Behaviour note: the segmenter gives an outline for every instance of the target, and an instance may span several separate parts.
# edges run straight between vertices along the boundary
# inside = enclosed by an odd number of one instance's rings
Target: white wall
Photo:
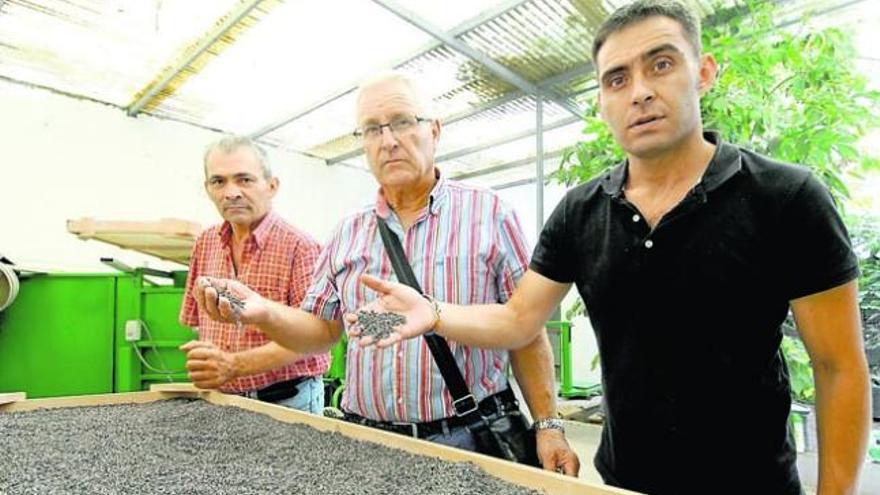
[[[147,265],[167,269],[176,265],[94,241],[82,241],[66,231],[66,220],[89,216],[105,220],[153,220],[175,218],[195,221],[205,226],[219,221],[219,216],[204,192],[201,160],[204,146],[218,137],[217,133],[181,123],[144,116],[131,118],[118,108],[65,97],[50,92],[0,81],[0,252],[21,266],[66,271],[105,271],[98,259],[103,256],[115,257],[135,266]],[[345,167],[327,167],[322,162],[296,153],[269,149],[275,172],[281,181],[281,189],[275,201],[275,209],[292,222],[324,242],[335,224],[346,213],[372,200],[376,185],[370,175]]]

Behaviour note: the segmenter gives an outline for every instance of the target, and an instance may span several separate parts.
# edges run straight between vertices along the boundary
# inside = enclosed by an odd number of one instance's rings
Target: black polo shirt
[[[600,177],[569,191],[543,228],[530,268],[553,281],[575,284],[585,302],[600,351],[607,418],[594,464],[607,483],[647,493],[748,493],[797,494],[801,491],[795,464],[796,454],[787,423],[791,400],[788,373],[780,350],[781,328],[791,300],[838,286],[857,277],[859,269],[843,224],[825,187],[804,167],[779,163],[747,150],[721,142],[699,184],[651,230],[636,207],[622,194],[628,168],[624,163]],[[705,133],[709,142],[719,143],[717,134]]]

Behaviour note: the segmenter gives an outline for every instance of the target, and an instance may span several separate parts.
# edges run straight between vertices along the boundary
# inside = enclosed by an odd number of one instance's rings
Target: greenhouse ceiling
[[[496,187],[534,181],[536,156],[539,148],[549,171],[557,167],[564,148],[580,138],[582,114],[593,95],[594,83],[589,47],[595,30],[609,12],[627,2],[619,0],[227,0],[0,0],[0,78],[118,107],[134,117],[144,113],[216,130],[251,135],[265,143],[324,159],[328,165],[345,165],[366,170],[366,163],[352,135],[355,86],[359,80],[377,71],[394,68],[413,73],[425,82],[445,127],[436,159],[447,174]],[[780,24],[795,22],[803,13],[844,15],[874,0],[781,0],[789,17]],[[689,1],[704,16],[711,15],[716,1]],[[543,129],[541,147],[535,146],[538,121]],[[535,115],[539,105],[543,110],[540,120]]]

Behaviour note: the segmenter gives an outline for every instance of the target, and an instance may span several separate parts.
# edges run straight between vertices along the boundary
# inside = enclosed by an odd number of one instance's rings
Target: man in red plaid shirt
[[[238,280],[267,298],[285,305],[298,307],[310,283],[313,266],[320,251],[320,245],[304,232],[292,226],[272,211],[271,202],[279,187],[278,177],[273,177],[265,152],[247,137],[227,136],[207,147],[204,160],[206,192],[225,221],[204,231],[195,242],[180,321],[185,325],[198,328],[199,339],[180,346],[187,355],[186,366],[190,377],[197,387],[242,395],[313,413],[320,413],[324,404],[322,376],[329,366],[328,353],[305,356],[283,348],[252,327],[214,321],[199,309],[192,295],[193,284],[199,276]]]

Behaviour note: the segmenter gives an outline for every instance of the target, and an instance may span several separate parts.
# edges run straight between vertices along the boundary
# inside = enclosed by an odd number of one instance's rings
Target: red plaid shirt
[[[298,308],[310,284],[312,271],[320,249],[320,245],[306,233],[290,225],[271,211],[245,241],[241,265],[236,275],[232,255],[232,228],[228,222],[209,228],[200,235],[194,246],[184,299],[180,315],[180,322],[185,325],[198,328],[199,339],[212,342],[226,352],[239,352],[267,344],[270,340],[256,328],[248,326],[239,331],[234,324],[219,323],[199,311],[191,292],[194,281],[200,276],[236,279],[267,298]],[[302,376],[320,376],[329,368],[329,353],[308,357],[268,372],[239,378],[224,385],[220,390],[234,393],[261,389],[274,383]]]

